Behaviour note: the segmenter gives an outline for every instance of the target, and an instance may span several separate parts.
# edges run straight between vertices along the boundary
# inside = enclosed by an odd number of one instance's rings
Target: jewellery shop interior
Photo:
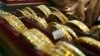
[[[100,0],[0,0],[0,56],[100,56],[100,6]]]

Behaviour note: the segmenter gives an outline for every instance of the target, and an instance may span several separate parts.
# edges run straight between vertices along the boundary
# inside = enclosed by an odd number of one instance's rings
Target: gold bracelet
[[[33,15],[28,11],[26,9],[22,9],[23,12],[25,13],[23,15],[27,17],[27,19],[31,19],[36,17],[33,17]],[[25,15],[24,15],[25,14]]]
[[[4,11],[0,11],[1,12],[1,16],[6,20],[15,31],[22,32],[26,30],[27,30],[26,26],[15,16],[9,13]]]
[[[17,29],[18,27],[19,32],[23,32],[29,29],[27,29],[27,27],[15,16],[13,15],[11,16],[13,20],[12,25],[13,23],[16,27]]]
[[[66,54],[64,55],[68,55],[73,56],[71,55],[80,56],[84,56],[86,55],[79,50],[79,49],[72,45],[64,41],[60,41],[55,45],[57,46],[63,46],[63,48],[67,48],[65,50]],[[62,47],[58,47],[60,48]]]
[[[89,34],[90,32],[89,28],[83,23],[77,20],[74,20],[67,22],[73,24],[76,26],[84,32],[84,33]]]
[[[40,5],[48,14],[49,15],[52,13],[50,9],[45,5]]]
[[[24,8],[31,13],[34,18],[37,18],[37,13],[36,15],[35,11],[34,11],[29,7]]]
[[[48,25],[45,19],[43,18],[37,17],[33,17],[32,14],[30,14],[27,10],[23,9],[23,12],[25,13],[20,12],[29,19],[30,19],[35,23],[42,28],[42,27],[46,29]],[[28,15],[29,15],[29,16],[28,17]]]
[[[71,39],[73,38],[71,37],[72,35],[74,40],[78,38],[77,34],[73,31],[70,27],[59,24],[55,22],[51,22],[50,24],[49,22],[48,29],[48,30],[52,31],[52,32],[58,29],[62,29],[62,30],[65,34],[65,36],[70,38]]]
[[[29,19],[30,19],[32,15],[27,11],[24,9],[22,10],[18,10],[23,16]]]
[[[66,31],[67,28],[65,29],[66,26],[61,25],[54,22],[51,22],[48,27],[48,31],[49,30],[53,32],[52,30],[57,31],[55,30],[60,30],[61,29],[64,34],[64,39],[65,37],[68,41],[72,41],[73,38],[72,37],[69,33],[67,29]],[[54,29],[53,30],[53,28],[54,28]]]
[[[82,37],[78,37],[80,38],[75,41],[78,43],[85,43],[89,45],[93,46],[100,49],[100,42],[99,41],[92,38],[90,37],[84,36]]]
[[[51,11],[44,5],[40,5],[35,7],[40,10],[42,13],[43,11],[43,13],[46,17],[47,19],[51,13]]]
[[[79,50],[79,49],[72,45],[64,41],[60,41],[56,43],[55,48],[52,49],[52,51],[50,51],[49,55],[52,56],[57,56],[55,55],[60,56],[84,56],[86,55]]]
[[[67,17],[61,12],[57,9],[53,7],[50,7],[52,11],[53,9],[54,13],[55,11],[62,16],[62,18],[66,21],[64,22],[68,22],[69,21]]]
[[[54,22],[54,21],[59,23],[65,24],[66,23],[65,20],[62,18],[62,16],[56,12],[53,12],[49,17]],[[58,20],[60,20],[58,21]],[[61,21],[59,22],[59,21]]]
[[[78,37],[77,35],[70,27],[66,26],[62,26],[65,30],[66,31],[72,36],[73,36],[74,41],[75,40],[79,38]]]
[[[52,49],[54,46],[54,44],[50,41],[52,40],[49,40],[47,36],[37,29],[33,28],[35,29],[31,29],[27,31],[22,33],[30,42],[31,40],[31,43],[37,47],[39,49],[47,53],[50,53],[48,51]]]
[[[45,19],[40,17],[39,17],[34,20],[35,21],[37,22],[37,25],[38,23],[41,28],[42,28],[42,27],[46,29],[47,29],[48,24],[47,23]]]

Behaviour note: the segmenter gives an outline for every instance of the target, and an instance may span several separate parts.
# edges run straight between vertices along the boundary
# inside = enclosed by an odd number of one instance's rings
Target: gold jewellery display
[[[54,13],[55,11],[59,14],[60,14],[65,21],[68,22],[69,20],[63,13],[54,7],[50,7],[50,8]]]
[[[47,6],[43,5],[38,5],[40,6],[36,6],[35,8],[40,10],[45,16],[47,19],[49,16],[52,12],[51,11]]]
[[[57,42],[54,49],[52,49],[51,53],[50,51],[50,56],[84,56],[86,55],[77,48],[71,44],[64,41],[60,41],[58,42]]]
[[[55,22],[51,22],[48,26],[48,30],[52,31],[51,32],[59,30],[63,30],[62,31],[64,34],[64,38],[65,38],[69,41],[71,41],[78,38],[78,36],[76,34],[70,27],[59,24]]]
[[[0,10],[0,15],[3,19],[7,21],[7,23],[11,24],[10,25],[14,30],[15,31],[19,32],[23,32],[27,30],[28,30],[26,26],[19,20],[20,19],[15,16],[9,13],[2,10]]]
[[[34,18],[38,17],[37,16],[37,15],[34,10],[29,7],[25,7],[25,9],[31,13]]]
[[[31,12],[31,13],[28,11],[26,10],[32,10],[28,8],[26,9],[27,8],[21,10],[17,10],[24,16],[28,19],[32,20],[32,22],[33,22],[37,25],[42,28],[45,28],[46,29],[48,25],[45,19],[37,16],[35,13],[35,15],[31,14],[35,12]]]
[[[69,21],[67,17],[60,12],[58,11],[53,11],[51,15],[50,14],[49,18],[51,21],[60,23],[64,24],[68,22]]]
[[[87,34],[91,33],[90,32],[90,29],[83,23],[81,21],[75,20],[71,20],[70,22],[69,20],[67,24],[71,24],[75,25],[77,27],[82,31]],[[70,26],[71,25],[69,25],[69,26]],[[74,27],[74,26],[73,25],[73,27]]]
[[[91,46],[100,50],[100,42],[99,41],[94,39],[90,37],[86,37],[82,36],[84,37],[80,37],[75,41],[78,43],[84,43]]]
[[[22,33],[23,36],[29,41],[30,41],[31,44],[36,46],[36,48],[43,51],[48,54],[49,51],[54,47],[55,47],[53,43],[52,43],[50,39],[49,41],[49,38],[47,36],[37,29],[33,28],[34,29],[31,29]]]
[[[37,51],[38,51],[43,54],[43,56],[74,56],[88,56],[87,52],[88,53],[90,54],[90,52],[94,54],[93,55],[97,54],[98,56],[100,52],[100,25],[96,25],[91,27],[92,28],[88,28],[87,25],[86,26],[83,22],[76,20],[72,20],[74,19],[74,15],[66,15],[62,13],[65,11],[60,11],[60,10],[54,7],[48,7],[44,5],[37,5],[32,8],[30,7],[26,7],[22,9],[18,9],[16,12],[20,13],[18,15],[15,13],[16,14],[12,14],[12,13],[1,10],[0,11],[0,19],[1,17],[0,23],[1,21],[5,22],[1,25],[7,26],[7,25],[11,28],[12,32],[13,34],[13,31],[17,32],[20,35],[17,37],[21,37],[22,40],[19,39],[20,41],[24,40],[23,41],[21,44],[25,46],[27,43],[30,47],[28,48],[31,49],[31,46],[33,49],[33,46],[36,51],[37,49],[36,53],[34,50],[34,53],[38,54]],[[24,22],[27,25],[31,26],[33,25],[36,28],[29,29],[22,23]],[[23,22],[20,19],[23,18]],[[49,37],[52,37],[52,39],[50,38],[49,40]],[[19,48],[22,46],[18,46]],[[25,49],[25,50],[29,50],[28,49]],[[16,17],[19,16],[21,17]],[[6,25],[4,24],[8,24]],[[33,24],[31,25],[29,24]],[[0,29],[2,29],[1,27]],[[5,30],[4,28],[3,30]],[[44,34],[45,32],[46,34]],[[45,35],[47,34],[47,36]],[[11,40],[13,40],[12,38]],[[93,51],[92,49],[93,47]],[[31,51],[30,49],[29,52],[30,51]],[[16,15],[18,16],[15,16]],[[9,29],[8,30],[9,32]],[[40,29],[42,30],[39,30]],[[52,42],[53,41],[55,42]],[[24,47],[23,49],[24,50]]]

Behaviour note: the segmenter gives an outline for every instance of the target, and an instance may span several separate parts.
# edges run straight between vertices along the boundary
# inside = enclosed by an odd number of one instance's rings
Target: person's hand
[[[85,8],[85,4],[89,2],[89,0],[52,0],[57,6],[63,8],[63,12],[64,11],[67,13],[65,14],[77,15],[78,18],[79,16],[79,20],[84,21],[85,19],[85,11],[84,13]]]
[[[99,9],[100,1],[100,0],[90,0],[86,13],[86,18],[85,23],[89,26],[91,27],[93,23],[93,20],[94,22],[97,17],[99,13],[100,7]]]

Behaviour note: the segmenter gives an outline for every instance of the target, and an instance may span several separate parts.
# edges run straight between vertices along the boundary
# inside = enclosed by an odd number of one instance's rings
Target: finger
[[[90,0],[90,2],[87,9],[86,14],[86,24],[89,26],[93,25],[92,24],[92,15],[97,2],[97,0]]]
[[[71,7],[66,9],[66,11],[71,12],[71,11],[75,11],[78,5],[78,2],[77,2]]]
[[[85,5],[83,0],[79,0],[78,2],[78,6],[77,10],[80,20],[83,21],[85,20],[85,12],[84,11]]]
[[[94,10],[93,12],[92,19],[92,23],[94,23],[99,16],[100,10],[100,0],[98,0]]]

